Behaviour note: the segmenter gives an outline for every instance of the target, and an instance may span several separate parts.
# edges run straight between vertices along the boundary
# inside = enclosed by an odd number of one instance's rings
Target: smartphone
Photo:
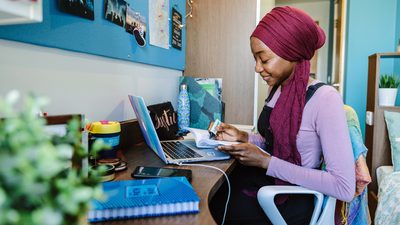
[[[192,176],[192,171],[187,169],[177,169],[165,168],[153,167],[137,166],[135,170],[132,172],[131,176],[134,178],[153,178],[164,177],[179,176],[183,176],[187,178],[190,183]]]

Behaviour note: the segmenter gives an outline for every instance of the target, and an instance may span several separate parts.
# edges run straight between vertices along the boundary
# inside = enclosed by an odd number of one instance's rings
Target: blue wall
[[[359,116],[362,132],[365,133],[365,121],[368,75],[368,56],[380,52],[395,52],[396,29],[399,29],[399,15],[398,0],[387,0],[383,1],[377,0],[350,0],[348,4],[347,29],[346,42],[346,48],[344,76],[344,102],[354,108]],[[393,63],[387,65],[393,67]]]
[[[137,44],[133,35],[126,32],[124,28],[120,27],[105,19],[104,14],[104,0],[94,0],[94,21],[71,15],[60,11],[58,7],[58,0],[43,0],[43,22],[39,23],[0,26],[0,38],[30,43],[34,44],[103,56],[164,67],[180,70],[184,70],[185,64],[186,32],[186,28],[182,28],[182,50],[178,50],[173,48],[165,49],[150,45],[149,42],[150,35],[149,30],[149,2],[142,0],[126,0],[132,9],[138,12],[146,18],[147,29],[146,36],[147,45],[142,48]],[[167,0],[169,3],[170,10],[169,17],[173,6],[182,14],[183,24],[185,24],[186,4],[186,0]]]
[[[396,16],[397,14],[396,23],[396,37],[395,47],[397,50],[397,45],[400,44],[399,41],[400,43],[400,0],[398,0],[397,3],[397,9]],[[397,75],[400,75],[400,60],[396,60],[394,66],[394,70]]]

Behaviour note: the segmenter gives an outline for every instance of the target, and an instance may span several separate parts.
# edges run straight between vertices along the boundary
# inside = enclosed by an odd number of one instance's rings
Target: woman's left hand
[[[231,155],[235,158],[242,164],[248,166],[253,166],[262,168],[267,169],[270,161],[270,155],[260,150],[256,145],[248,143],[241,143],[241,144],[221,146],[218,146],[218,150],[224,151],[225,152]]]

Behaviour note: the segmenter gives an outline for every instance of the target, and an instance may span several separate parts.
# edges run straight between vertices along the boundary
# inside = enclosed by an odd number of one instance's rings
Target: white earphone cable
[[[219,171],[225,176],[228,186],[228,194],[225,206],[224,213],[221,225],[224,225],[226,215],[229,201],[230,200],[231,188],[230,182],[228,177],[226,173],[222,170],[216,167],[202,164],[192,164],[178,163],[175,165],[183,166],[181,165],[188,166],[193,166],[204,167],[214,169]]]

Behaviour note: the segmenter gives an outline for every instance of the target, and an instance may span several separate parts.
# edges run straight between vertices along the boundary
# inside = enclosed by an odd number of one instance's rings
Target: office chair
[[[308,189],[298,186],[275,185],[265,186],[259,190],[257,195],[258,201],[263,210],[268,217],[271,222],[275,225],[287,225],[277,208],[274,201],[274,197],[279,194],[311,194],[315,195],[315,201],[314,209],[310,223],[310,225],[333,225],[335,221],[335,213],[336,199],[332,197],[328,196],[324,196],[322,193]],[[327,199],[325,205],[324,202],[325,198]]]
[[[270,220],[275,225],[285,225],[286,223],[277,208],[274,202],[274,197],[279,194],[311,194],[315,195],[315,206],[310,223],[310,225],[330,225],[335,223],[335,215],[336,199],[332,197],[323,195],[322,193],[298,186],[278,186],[273,185],[262,187],[258,192],[257,197],[260,205]],[[348,203],[347,212],[348,210],[349,214],[356,215],[349,223],[352,222],[355,224],[365,224],[359,221],[366,221],[369,214],[365,192],[367,194],[367,186],[371,181],[368,169],[362,170],[363,167],[367,168],[365,161],[365,157],[367,153],[367,149],[363,143],[358,117],[356,113],[352,107],[346,105],[344,106],[353,152],[354,158],[358,171],[363,171],[363,173],[356,173],[356,179],[357,185],[361,188],[356,190],[355,197],[359,199]],[[360,155],[364,155],[362,161]]]

